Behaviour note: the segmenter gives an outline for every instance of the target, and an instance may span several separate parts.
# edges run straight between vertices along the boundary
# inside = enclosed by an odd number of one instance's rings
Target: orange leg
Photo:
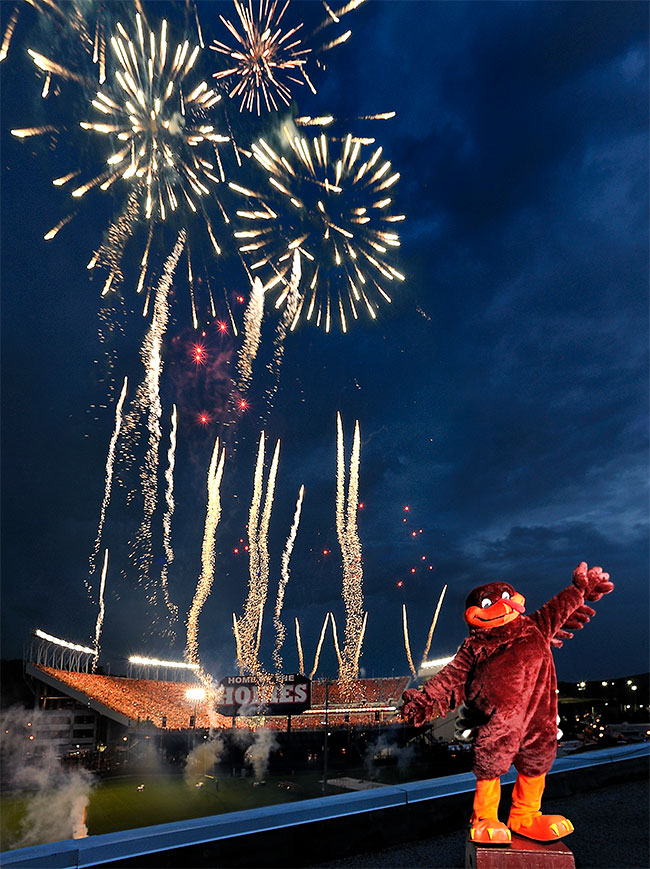
[[[490,780],[477,780],[473,806],[473,812],[470,824],[470,839],[476,842],[499,845],[509,844],[511,837],[510,830],[503,823],[498,820],[498,809],[500,798],[500,780],[498,777]]]
[[[568,819],[560,815],[543,815],[540,810],[541,800],[545,785],[545,774],[535,777],[529,777],[519,773],[513,790],[511,811],[508,820],[508,826],[512,831],[528,838],[540,841],[552,841],[567,835],[574,831],[573,825]]]

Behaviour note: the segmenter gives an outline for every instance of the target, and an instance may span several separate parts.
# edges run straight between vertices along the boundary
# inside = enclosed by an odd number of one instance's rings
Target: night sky
[[[223,410],[241,339],[219,333],[203,302],[200,313],[207,361],[196,367],[186,278],[179,272],[164,350],[162,458],[166,455],[171,404],[180,411],[169,593],[186,614],[200,573],[207,469],[215,436],[221,433],[227,448],[214,587],[200,618],[200,652],[206,667],[217,677],[236,672],[231,614],[242,610],[249,580],[244,544],[259,432],[283,442],[270,533],[271,572],[261,657],[271,667],[272,617],[283,549],[301,483],[307,487],[282,617],[289,631],[283,653],[287,672],[298,668],[292,621],[299,616],[308,669],[326,612],[332,608],[342,637],[341,558],[335,527],[336,413],[341,411],[348,457],[356,418],[362,433],[359,522],[368,624],[361,664],[366,676],[408,673],[401,626],[401,605],[406,602],[414,658],[420,658],[440,589],[449,586],[430,656],[452,655],[464,636],[463,601],[473,587],[498,578],[512,583],[533,610],[570,582],[572,571],[581,559],[609,570],[617,589],[597,604],[596,619],[554,655],[560,679],[609,678],[648,670],[648,4],[640,2],[370,2],[345,18],[353,37],[324,56],[327,68],[311,70],[318,94],[295,86],[295,114],[333,114],[340,130],[375,137],[401,178],[395,189],[395,211],[407,214],[394,264],[407,278],[373,322],[362,316],[345,335],[304,324],[288,336],[275,398],[265,398],[278,311],[267,305],[247,410],[225,428]],[[69,198],[50,184],[56,174],[97,161],[97,142],[77,128],[87,111],[87,92],[72,81],[46,100],[25,49],[32,46],[66,64],[77,60],[62,31],[24,6],[2,76],[2,656],[16,658],[35,627],[77,643],[91,643],[97,613],[84,588],[104,490],[104,469],[119,389],[126,374],[134,390],[143,375],[138,350],[147,325],[135,296],[135,253],[125,257],[125,281],[102,313],[101,278],[90,280],[85,265],[124,198],[125,185],[81,200],[78,217],[47,243],[42,235],[69,210]],[[184,645],[183,618],[175,646],[159,634],[165,613],[149,609],[128,552],[141,518],[141,499],[125,497],[137,484],[138,465],[119,469],[101,542],[111,550],[101,662],[121,670],[120,658],[135,653],[180,660]],[[217,266],[203,250],[221,319],[228,319],[223,297],[249,296],[246,276],[234,257]],[[217,14],[232,15],[230,3],[198,3],[206,43],[227,36]],[[68,124],[66,133],[20,141],[9,130],[43,123]],[[287,14],[314,24],[322,18],[322,4],[293,2]],[[182,29],[184,4],[148,3],[152,22],[160,12]],[[161,506],[154,520],[154,578],[162,566]],[[317,676],[335,675],[337,663],[329,634]],[[240,128],[265,133],[279,120],[265,117],[258,125],[242,118]],[[208,81],[218,59],[207,48],[198,65]],[[355,121],[362,115],[395,110],[392,121]],[[3,33],[14,4],[1,3]],[[158,270],[172,246],[155,249]],[[235,318],[241,326],[244,306],[233,301]]]

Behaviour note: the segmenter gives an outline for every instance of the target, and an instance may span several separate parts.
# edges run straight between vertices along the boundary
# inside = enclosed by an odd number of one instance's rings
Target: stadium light
[[[422,669],[426,669],[445,666],[447,664],[452,661],[454,656],[446,657],[428,661],[424,661],[420,664]]]
[[[195,670],[199,670],[199,665],[191,663],[170,661],[133,655],[128,658],[129,663],[169,668],[173,668]]]
[[[36,628],[35,632],[35,636],[39,638],[60,646],[67,649],[93,655],[96,653],[96,649],[74,644],[48,634]]]

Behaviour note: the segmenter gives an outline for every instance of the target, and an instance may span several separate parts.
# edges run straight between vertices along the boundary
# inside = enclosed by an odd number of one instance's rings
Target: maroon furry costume
[[[484,628],[473,626],[452,661],[418,690],[405,691],[403,715],[418,724],[444,714],[463,702],[479,725],[476,729],[473,770],[478,780],[494,779],[504,774],[513,763],[518,772],[533,777],[548,772],[555,760],[557,741],[557,714],[556,673],[550,645],[562,646],[561,640],[572,637],[564,628],[579,629],[596,613],[583,602],[597,600],[614,588],[600,568],[588,570],[584,562],[574,572],[572,584],[530,615],[518,615],[506,624]],[[495,602],[505,594],[512,597],[516,592],[508,583],[492,582],[476,589],[467,597],[466,608],[480,606],[485,597]]]

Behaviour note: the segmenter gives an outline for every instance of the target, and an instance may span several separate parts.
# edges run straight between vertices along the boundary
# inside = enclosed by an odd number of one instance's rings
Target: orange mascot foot
[[[477,780],[473,806],[473,812],[470,822],[470,840],[477,843],[499,845],[508,845],[511,841],[511,833],[507,826],[498,820],[498,809],[500,798],[500,778],[489,780]]]
[[[548,815],[538,814],[525,824],[517,819],[510,818],[508,823],[511,830],[517,834],[534,840],[548,842],[561,838],[573,832],[574,828],[570,820],[560,815]]]
[[[471,841],[482,844],[501,845],[508,845],[511,841],[511,833],[507,826],[494,817],[473,822],[470,828],[470,837]]]

